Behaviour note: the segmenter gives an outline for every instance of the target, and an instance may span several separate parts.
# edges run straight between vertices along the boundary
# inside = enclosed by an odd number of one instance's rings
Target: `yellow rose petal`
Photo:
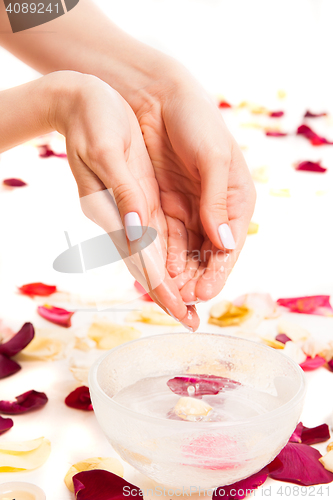
[[[52,338],[46,337],[35,337],[24,350],[21,351],[20,356],[24,356],[24,360],[42,360],[44,361],[57,359],[61,356],[63,348],[63,344],[60,340]]]
[[[329,472],[333,472],[333,450],[331,450],[325,455],[320,458],[319,459],[319,460],[325,468],[325,469],[331,471]]]
[[[210,405],[199,399],[194,398],[190,397],[181,397],[178,401],[174,408],[174,412],[178,417],[188,421],[197,421],[200,417],[204,417],[208,415],[212,409]]]
[[[283,99],[285,98],[287,94],[285,90],[280,89],[279,91],[278,89],[277,95],[279,99]]]
[[[326,450],[327,448],[327,452],[329,452],[333,450],[333,441],[328,444]]]
[[[249,318],[252,314],[251,310],[245,306],[238,307],[227,301],[222,301],[222,302],[213,306],[210,311],[210,317],[208,323],[217,325],[222,327],[229,326],[239,325]]]
[[[307,330],[293,322],[283,319],[281,319],[278,323],[278,333],[282,333],[288,336],[293,342],[297,342],[299,341],[308,339],[310,337],[310,333]]]
[[[266,166],[262,166],[252,169],[251,174],[251,175],[254,181],[262,183],[267,183],[269,180],[269,168]]]
[[[259,224],[255,223],[256,222],[251,221],[249,225],[247,233],[248,235],[257,234],[259,229]]]
[[[32,470],[37,468],[44,464],[50,455],[51,449],[51,442],[43,437],[34,440],[19,442],[12,442],[0,441],[0,472],[14,472],[22,470]]]
[[[180,323],[175,320],[170,316],[165,313],[160,311],[156,309],[152,306],[148,306],[139,311],[134,311],[126,317],[126,321],[131,322],[140,322],[157,325],[174,326],[180,326]]]
[[[123,466],[119,460],[115,458],[109,458],[95,457],[93,458],[89,458],[77,463],[70,467],[64,479],[66,485],[69,490],[74,493],[73,480],[72,480],[74,475],[80,472],[99,469],[111,472],[121,477],[123,477],[124,470]]]
[[[286,188],[280,189],[272,189],[274,188],[270,189],[270,193],[272,196],[281,197],[291,197],[290,190]]]
[[[285,346],[286,345],[272,338],[266,337],[260,337],[263,342],[270,347],[277,349],[284,349]]]
[[[88,337],[95,341],[97,345],[97,348],[102,349],[108,350],[121,344],[138,338],[141,336],[141,332],[132,327],[128,326],[119,325],[114,323],[108,322],[93,322],[88,331]]]

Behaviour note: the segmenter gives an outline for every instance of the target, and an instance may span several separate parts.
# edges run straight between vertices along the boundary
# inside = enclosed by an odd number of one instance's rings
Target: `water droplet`
[[[188,386],[187,391],[189,396],[191,397],[195,395],[195,387],[193,386]]]

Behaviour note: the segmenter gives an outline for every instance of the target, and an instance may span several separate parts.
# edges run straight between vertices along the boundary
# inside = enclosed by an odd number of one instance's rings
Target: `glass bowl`
[[[112,349],[92,366],[89,376],[89,386],[96,417],[109,442],[123,459],[145,475],[159,483],[170,487],[211,489],[238,481],[258,471],[272,460],[287,443],[299,420],[305,394],[305,385],[303,372],[298,365],[285,355],[267,346],[239,338],[219,334],[201,333],[170,333],[151,336],[132,341]],[[191,422],[146,415],[125,407],[112,399],[123,389],[145,378],[164,375],[172,378],[178,375],[187,373],[223,376],[239,382],[242,388],[242,397],[248,398],[249,404],[258,404],[263,412],[249,416],[246,412],[234,420],[214,422]]]

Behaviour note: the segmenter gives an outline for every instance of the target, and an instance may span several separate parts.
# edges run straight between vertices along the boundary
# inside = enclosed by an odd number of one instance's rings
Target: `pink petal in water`
[[[38,306],[37,311],[40,316],[49,321],[60,326],[65,327],[71,327],[71,318],[75,312],[71,312],[64,309],[48,305],[43,306]]]
[[[214,395],[229,389],[235,389],[241,385],[239,382],[223,377],[212,375],[191,375],[189,376],[180,376],[170,379],[167,383],[168,386],[175,394],[183,396],[189,396],[188,387],[192,386],[195,390],[193,396]]]
[[[16,401],[0,401],[0,413],[9,415],[22,414],[42,407],[49,401],[45,393],[34,391],[36,390],[31,390],[16,397]]]

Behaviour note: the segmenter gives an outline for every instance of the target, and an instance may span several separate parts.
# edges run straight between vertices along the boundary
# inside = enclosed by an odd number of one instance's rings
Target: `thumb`
[[[230,163],[227,159],[222,157],[213,159],[206,156],[199,168],[201,179],[200,219],[209,239],[217,248],[224,249],[235,249],[236,245],[229,223],[227,208],[229,167]]]

